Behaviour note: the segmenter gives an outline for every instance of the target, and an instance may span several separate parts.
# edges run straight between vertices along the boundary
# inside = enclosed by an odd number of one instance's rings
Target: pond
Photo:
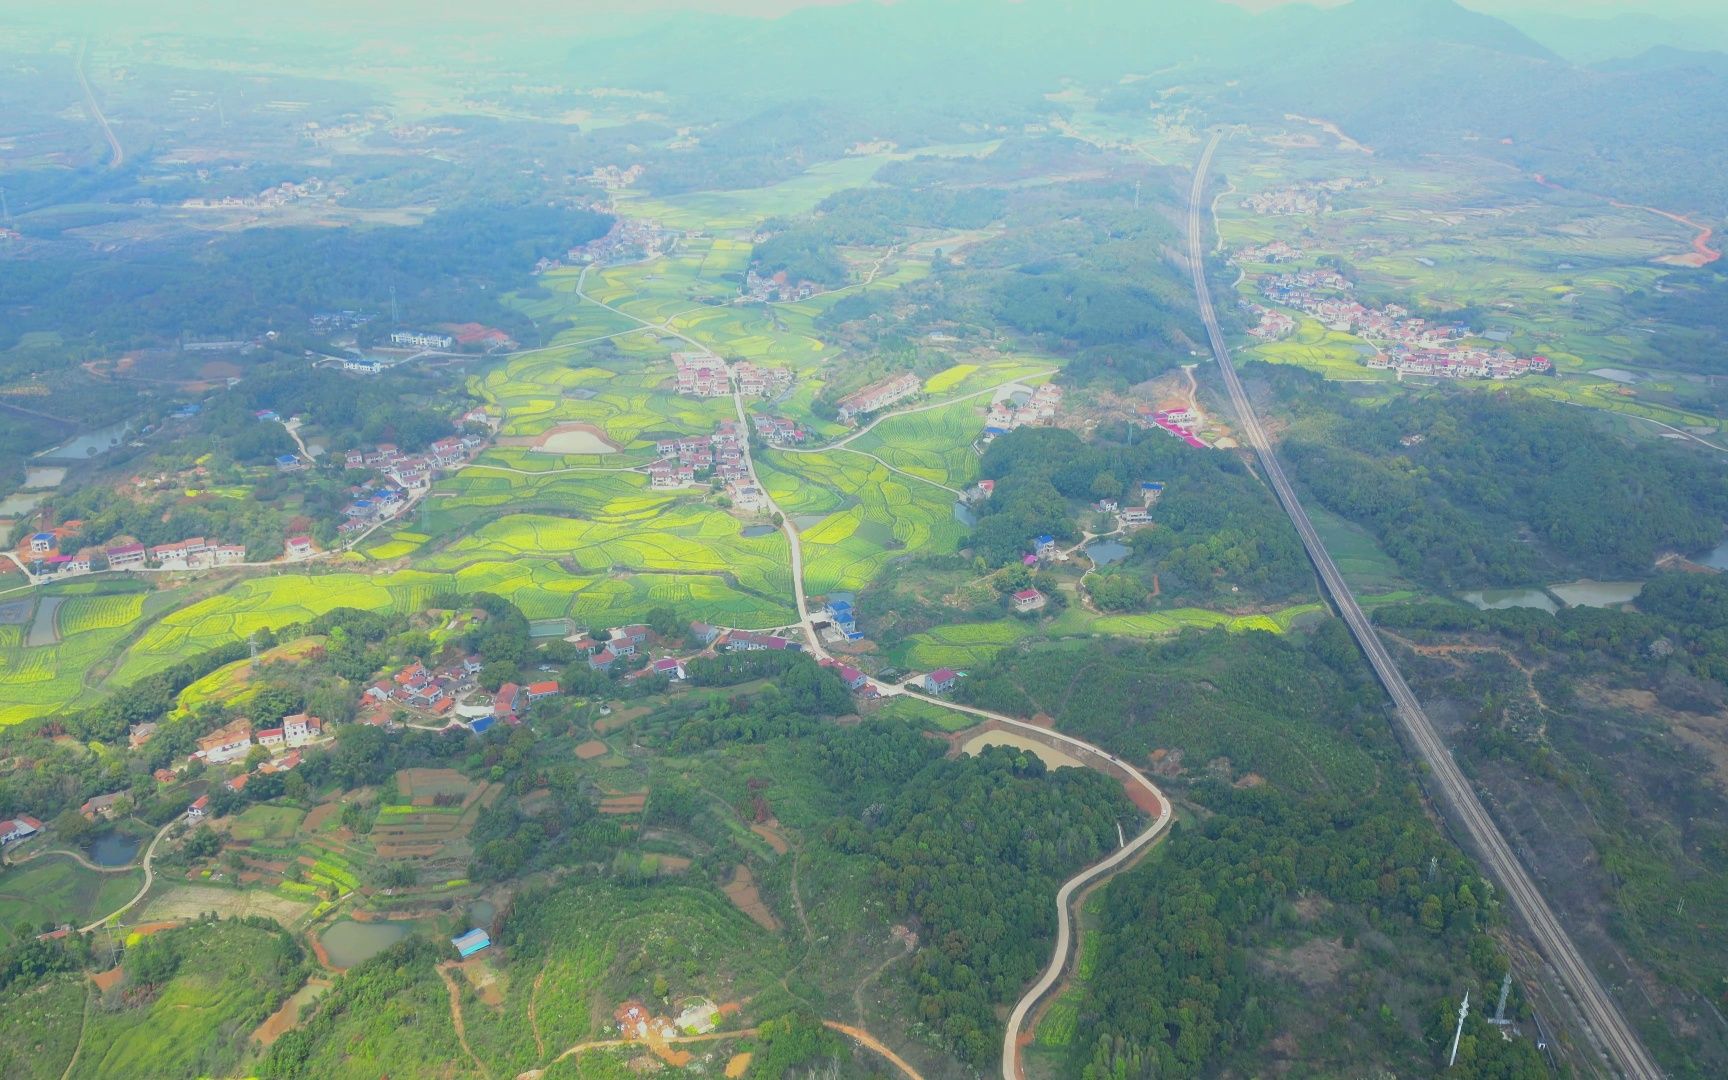
[[[1702,565],[1720,570],[1728,570],[1728,539],[1724,541],[1697,561]]]
[[[780,530],[771,524],[753,524],[743,528],[740,535],[744,538],[757,538],[772,535]]]
[[[404,923],[383,921],[363,923],[345,919],[335,923],[321,935],[319,940],[332,966],[344,969],[353,967],[376,955],[411,933],[411,925]]]
[[[482,899],[475,901],[468,906],[466,914],[471,927],[489,929],[496,915],[496,907],[491,901]]]
[[[90,839],[85,849],[85,856],[98,866],[109,867],[125,866],[132,862],[140,847],[140,841],[136,837],[117,831],[111,831]]]
[[[38,604],[35,616],[25,641],[27,647],[38,647],[57,643],[59,639],[57,616],[58,609],[66,602],[63,596],[42,597]]]
[[[1095,566],[1107,566],[1122,561],[1129,553],[1131,549],[1126,545],[1116,541],[1099,541],[1087,546],[1085,552]]]
[[[953,515],[957,521],[970,528],[976,527],[977,521],[977,516],[970,506],[963,502],[957,500],[953,506]]]
[[[1644,582],[1603,582],[1586,579],[1554,585],[1549,590],[1568,606],[1613,607],[1632,602],[1642,590]]]
[[[1460,599],[1482,610],[1497,610],[1513,608],[1537,608],[1554,614],[1559,608],[1555,600],[1542,590],[1533,588],[1503,588],[1466,591],[1459,594]]]
[[[133,429],[131,421],[123,421],[99,430],[78,436],[59,446],[36,455],[38,459],[53,460],[62,459],[83,460],[112,449],[120,445]]]
[[[1589,370],[1588,374],[1623,384],[1632,384],[1639,381],[1637,374],[1624,369],[1608,367]]]
[[[21,516],[33,510],[48,498],[50,493],[46,492],[36,493],[15,493],[0,500],[0,518],[11,518]]]

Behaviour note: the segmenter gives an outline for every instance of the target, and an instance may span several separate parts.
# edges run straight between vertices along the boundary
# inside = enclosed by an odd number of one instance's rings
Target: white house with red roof
[[[9,844],[23,841],[39,833],[43,827],[41,821],[27,815],[21,815],[15,818],[0,821],[0,844]]]
[[[1029,613],[1043,608],[1046,603],[1046,598],[1039,590],[1030,587],[1014,593],[1012,599],[1015,611],[1021,613]]]

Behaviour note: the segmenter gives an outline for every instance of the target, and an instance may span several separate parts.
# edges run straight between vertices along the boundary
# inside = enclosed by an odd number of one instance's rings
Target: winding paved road
[[[89,933],[99,928],[105,923],[117,918],[135,906],[149,891],[153,883],[153,859],[159,845],[169,832],[181,819],[176,817],[163,826],[152,840],[145,852],[142,861],[144,880],[136,894],[125,904],[112,913],[85,926],[79,928],[79,933]]]
[[[1211,164],[1222,135],[1214,133],[1196,167],[1189,199],[1188,248],[1194,288],[1211,347],[1238,417],[1269,481],[1342,616],[1396,706],[1397,724],[1407,747],[1430,771],[1430,787],[1456,827],[1461,828],[1527,929],[1613,1066],[1633,1080],[1661,1077],[1662,1073],[1583,958],[1461,772],[1334,563],[1294,491],[1254,413],[1231,361],[1210,295],[1202,249],[1201,210]]]

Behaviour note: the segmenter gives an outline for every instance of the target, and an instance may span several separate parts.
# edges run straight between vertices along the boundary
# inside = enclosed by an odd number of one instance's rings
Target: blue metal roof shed
[[[451,943],[457,950],[460,957],[466,958],[489,947],[492,943],[488,934],[484,929],[475,928],[460,936],[451,939]]]

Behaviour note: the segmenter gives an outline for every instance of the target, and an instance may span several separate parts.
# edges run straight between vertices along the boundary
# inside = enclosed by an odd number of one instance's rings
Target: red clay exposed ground
[[[576,746],[575,755],[582,760],[590,760],[604,756],[610,751],[607,744],[599,740],[591,740]]]
[[[731,881],[722,891],[734,905],[765,929],[775,933],[782,928],[780,922],[763,902],[755,884],[753,875],[747,865],[738,864]]]

